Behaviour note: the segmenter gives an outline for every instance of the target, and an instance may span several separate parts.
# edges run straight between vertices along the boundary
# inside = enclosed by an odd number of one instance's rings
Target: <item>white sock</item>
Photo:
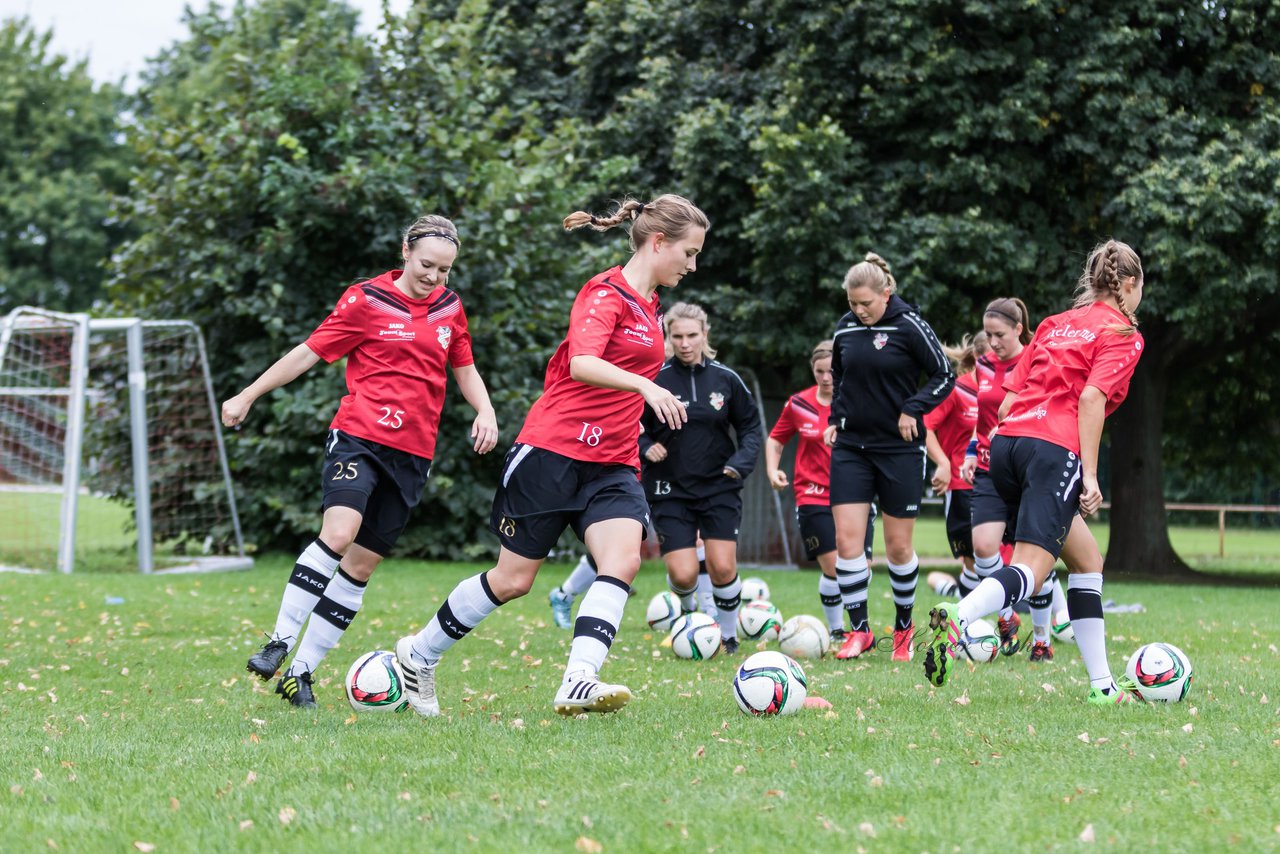
[[[868,631],[867,606],[868,591],[871,574],[865,554],[860,554],[853,558],[836,558],[837,581],[841,592],[843,606],[850,616],[851,630],[856,631]]]
[[[718,613],[718,621],[721,630],[722,638],[736,637],[736,625],[738,610],[740,605],[742,584],[736,572],[730,582],[724,585],[713,585],[714,603]]]
[[[834,632],[843,629],[844,620],[841,595],[839,585],[836,579],[824,575],[820,577],[818,589],[823,611],[830,631]]]
[[[888,567],[895,606],[895,630],[904,630],[912,624],[912,614],[919,571],[919,558],[914,552],[906,565],[899,565],[889,562]]]
[[[1103,578],[1102,573],[1071,573],[1068,578],[1067,595],[1075,638],[1090,679],[1091,686],[1109,690],[1113,687],[1114,683],[1107,659],[1105,631],[1101,594]]]
[[[596,679],[617,633],[630,590],[629,586],[617,578],[600,575],[592,584],[580,604],[574,628],[574,634],[565,671],[565,681],[581,679]]]
[[[1050,625],[1052,621],[1052,587],[1056,579],[1056,574],[1051,572],[1037,592],[1028,598],[1033,626],[1033,641],[1050,643]]]
[[[698,609],[697,597],[698,593],[698,588],[696,582],[693,587],[687,589],[681,588],[674,582],[672,578],[668,574],[667,579],[669,588],[680,602],[682,612],[692,612]]]
[[[491,591],[486,572],[465,579],[457,585],[425,627],[416,635],[412,645],[414,654],[429,664],[434,664],[453,645],[502,604]]]
[[[272,639],[285,641],[291,650],[296,647],[302,626],[323,594],[339,563],[340,557],[317,538],[305,548],[296,561],[293,572],[284,589]]]
[[[985,557],[981,556],[975,556],[974,572],[981,579],[988,578],[1003,566],[1003,561],[998,551],[995,555]],[[1011,619],[1013,612],[1011,605],[999,609],[999,617],[1006,619]]]
[[[983,580],[973,592],[960,601],[957,611],[963,623],[969,623],[1003,607],[1007,607],[1009,603],[1022,600],[1035,581],[1030,568],[1020,564],[1016,564],[999,569]]]
[[[962,597],[970,592],[977,587],[981,580],[974,569],[966,566],[961,573],[957,585],[957,595]]]
[[[589,588],[596,578],[596,571],[589,560],[588,556],[584,555],[560,587],[561,591],[568,596],[571,600],[584,592]]]
[[[329,651],[336,646],[360,609],[367,582],[357,581],[339,568],[313,610],[313,615],[298,645],[296,653],[286,675],[295,675],[302,672],[314,673]]]
[[[697,580],[697,599],[700,604],[700,610],[714,618],[718,618],[718,609],[715,603],[715,597],[714,588],[709,576],[706,572],[700,571]]]

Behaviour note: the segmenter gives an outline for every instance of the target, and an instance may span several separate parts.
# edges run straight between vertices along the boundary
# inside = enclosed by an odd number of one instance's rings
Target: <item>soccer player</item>
[[[765,454],[767,476],[774,489],[781,490],[790,485],[787,475],[780,467],[782,453],[791,437],[799,435],[794,467],[795,512],[808,560],[815,560],[820,567],[819,596],[833,644],[842,644],[845,636],[843,611],[840,590],[836,577],[836,533],[829,498],[831,449],[823,442],[823,433],[828,423],[833,390],[832,358],[833,342],[829,339],[817,343],[809,356],[815,385],[789,397],[766,441]],[[870,563],[874,533],[874,504],[864,543],[866,560]]]
[[[952,555],[964,563],[959,585],[965,594],[976,586],[979,580],[974,574],[974,555],[970,517],[971,484],[960,476],[966,449],[972,437],[977,419],[977,380],[974,372],[978,356],[978,339],[965,336],[957,347],[944,347],[957,375],[955,387],[945,401],[925,416],[927,454],[936,466],[931,482],[935,494],[944,494],[946,530]],[[987,346],[985,333],[982,338],[982,347]]]
[[[242,424],[257,398],[294,380],[322,359],[331,363],[345,356],[348,394],[342,399],[324,446],[322,524],[319,536],[303,550],[286,585],[274,629],[267,644],[248,660],[247,669],[265,680],[273,677],[292,650],[295,658],[275,690],[295,706],[314,707],[313,673],[357,615],[371,574],[393,548],[423,492],[430,470],[445,393],[447,365],[476,415],[471,430],[474,451],[485,454],[496,445],[498,429],[486,387],[474,364],[466,316],[458,294],[446,286],[459,249],[458,232],[450,219],[435,215],[420,217],[403,233],[403,267],[348,287],[333,310],[308,339],[276,362],[248,387],[222,405],[222,422],[228,428]],[[309,616],[306,633],[298,635]]]
[[[991,441],[989,477],[1015,523],[1013,564],[997,570],[959,603],[940,604],[931,610],[930,627],[935,630],[924,657],[925,678],[938,687],[946,683],[956,643],[971,620],[1017,601],[1044,585],[1070,534],[1082,531],[1096,552],[1096,540],[1075,514],[1092,515],[1103,501],[1096,474],[1104,418],[1123,402],[1143,346],[1135,315],[1144,294],[1141,261],[1129,245],[1110,239],[1093,250],[1086,261],[1073,309],[1043,320],[1017,366],[1003,381],[1006,394],[996,435]],[[1101,593],[1102,577],[1100,560],[1096,572],[1082,572],[1072,565],[1067,597],[1075,636],[1090,679],[1089,703],[1107,705],[1137,701],[1137,697],[1113,679],[1107,659]]]
[[[699,565],[696,549],[699,534],[703,540],[706,564],[724,650],[731,655],[737,651],[736,623],[742,588],[736,564],[737,542],[743,507],[741,493],[745,478],[755,469],[762,441],[762,424],[755,400],[737,373],[715,359],[716,351],[710,344],[707,313],[698,305],[681,302],[671,307],[664,319],[666,337],[673,355],[663,365],[655,381],[673,394],[687,410],[688,420],[680,431],[671,430],[649,411],[644,412],[640,440],[643,480],[668,577],[668,584],[686,612],[697,610]]]
[[[978,390],[977,422],[961,468],[961,478],[973,484],[972,499],[972,529],[975,571],[979,579],[988,577],[1003,565],[1010,556],[1004,543],[1007,507],[996,492],[989,475],[991,437],[998,420],[998,411],[1005,397],[1003,384],[1007,375],[1016,368],[1032,335],[1029,313],[1023,301],[1015,297],[1003,297],[991,301],[984,310],[983,323],[992,352],[979,358],[977,366]],[[1030,657],[1033,662],[1051,660],[1053,656],[1049,631],[1053,612],[1066,606],[1055,572],[1051,573],[1046,590],[1036,590],[1030,598],[1033,628],[1033,643]],[[1012,608],[1006,608],[998,616],[1001,654],[1014,655],[1021,647],[1019,636],[1022,621]],[[1063,552],[1069,557],[1074,553],[1069,549]]]
[[[653,381],[665,357],[657,289],[675,286],[695,268],[709,223],[704,213],[684,197],[667,194],[646,203],[626,199],[607,217],[577,211],[564,219],[566,230],[587,226],[601,232],[629,222],[630,260],[590,278],[574,300],[566,336],[548,363],[542,396],[534,403],[505,462],[489,521],[502,546],[495,566],[458,584],[421,632],[400,639],[395,647],[412,707],[423,717],[440,715],[434,674],[441,656],[499,606],[528,592],[542,563],[567,526],[571,526],[597,562],[598,574],[579,607],[563,681],[552,703],[557,713],[608,712],[622,708],[632,697],[628,687],[600,682],[598,674],[617,632],[630,586],[639,568],[649,510],[639,478],[638,429],[646,403],[665,427],[678,430],[686,420],[685,409],[673,395]]]
[[[839,320],[834,334],[832,410],[823,440],[833,448],[831,466],[831,503],[837,534],[837,576],[844,606],[850,615],[851,628],[835,657],[844,659],[858,658],[875,642],[866,613],[870,568],[862,551],[872,500],[878,497],[895,608],[892,661],[908,661],[912,658],[913,610],[919,563],[913,544],[913,530],[923,493],[925,460],[923,416],[948,398],[956,379],[936,335],[915,308],[896,295],[897,285],[887,262],[875,253],[867,253],[864,260],[850,268],[843,283],[851,310]]]

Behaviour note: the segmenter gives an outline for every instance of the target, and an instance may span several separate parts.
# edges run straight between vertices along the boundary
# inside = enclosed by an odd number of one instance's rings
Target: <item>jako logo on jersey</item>
[[[439,343],[443,349],[447,349],[451,338],[451,327],[446,325],[447,326],[441,326],[436,329]]]
[[[709,396],[709,402],[713,409],[718,411],[722,409],[724,405],[724,394],[717,392],[712,392]]]
[[[873,340],[874,347],[878,350],[882,349],[888,341],[888,336],[884,333],[877,333]]]

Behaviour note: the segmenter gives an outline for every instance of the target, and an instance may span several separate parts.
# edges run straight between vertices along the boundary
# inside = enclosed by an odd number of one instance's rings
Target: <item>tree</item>
[[[127,226],[110,212],[112,197],[126,190],[131,159],[129,150],[120,142],[117,118],[125,99],[116,85],[94,86],[83,61],[72,66],[64,56],[49,53],[52,32],[37,32],[26,18],[0,20],[0,76],[4,94],[0,96],[0,125],[7,129],[0,137],[0,314],[20,304],[33,304],[56,310],[85,310],[97,299],[105,276],[104,261],[127,235]]]

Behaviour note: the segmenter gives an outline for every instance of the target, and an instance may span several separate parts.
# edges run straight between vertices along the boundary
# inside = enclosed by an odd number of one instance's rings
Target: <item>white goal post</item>
[[[78,565],[113,570],[134,564],[142,573],[239,569],[253,565],[246,557],[202,334],[195,324],[182,320],[100,319],[21,306],[6,316],[0,329],[0,519],[0,568],[71,571]]]

